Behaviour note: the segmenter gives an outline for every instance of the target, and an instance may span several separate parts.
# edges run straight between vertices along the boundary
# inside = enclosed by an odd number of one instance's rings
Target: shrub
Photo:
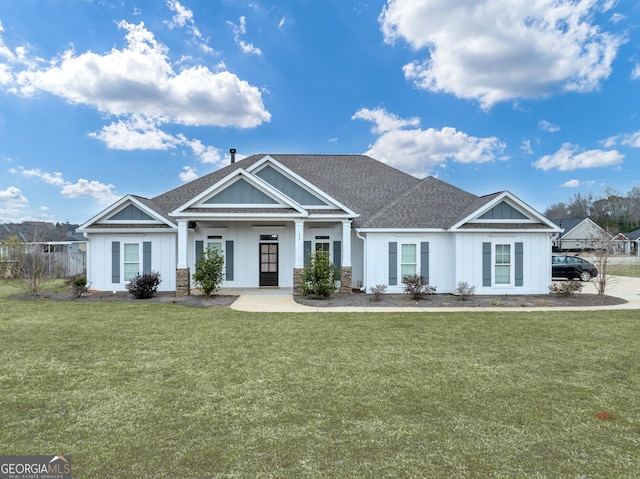
[[[310,296],[320,299],[326,299],[335,291],[337,287],[339,271],[337,267],[331,263],[329,253],[321,251],[316,251],[311,256],[303,271],[302,284],[301,290],[304,296]]]
[[[475,290],[475,286],[470,286],[467,281],[459,281],[455,290],[454,294],[461,297],[462,300],[466,300],[468,296],[473,295]]]
[[[65,284],[71,287],[73,297],[81,297],[87,293],[87,283],[86,276],[82,274],[78,274],[65,279]]]
[[[579,292],[582,290],[583,285],[581,282],[569,280],[569,281],[560,282],[556,282],[551,285],[549,289],[552,294],[556,294],[567,297]]]
[[[196,264],[196,271],[193,276],[196,285],[202,292],[206,296],[210,296],[219,290],[223,282],[224,264],[224,256],[216,249],[207,248],[201,255]]]
[[[370,291],[373,295],[373,301],[377,302],[381,300],[383,296],[387,289],[387,285],[381,284],[379,284],[374,287],[370,287]]]
[[[151,298],[156,294],[158,286],[161,282],[161,277],[159,272],[152,272],[151,273],[139,274],[130,281],[126,286],[127,290],[137,299],[147,299]]]
[[[422,299],[426,295],[430,295],[436,293],[436,287],[429,285],[427,280],[422,275],[414,274],[402,275],[402,282],[404,285],[404,292],[411,295],[412,299],[418,300]]]

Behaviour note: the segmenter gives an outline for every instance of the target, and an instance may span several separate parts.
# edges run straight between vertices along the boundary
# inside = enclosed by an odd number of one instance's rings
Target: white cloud
[[[166,22],[171,29],[177,26],[184,27],[187,23],[192,24],[194,23],[193,18],[193,11],[183,6],[176,0],[168,0],[167,3],[168,8],[176,13],[173,17],[171,22]]]
[[[64,180],[62,176],[62,173],[58,172],[51,173],[42,171],[38,168],[32,169],[26,169],[22,167],[16,168],[18,169],[12,168],[8,171],[13,174],[19,174],[27,178],[32,179],[41,179],[46,183],[58,186],[64,185]]]
[[[569,180],[559,186],[563,187],[572,188],[580,187],[581,184],[579,180],[575,179],[571,179],[573,180]]]
[[[250,43],[246,42],[240,37],[247,34],[246,27],[246,17],[242,16],[239,19],[239,24],[237,25],[230,21],[227,22],[231,28],[234,34],[234,40],[240,47],[244,53],[256,54],[257,55],[262,55],[262,51]]]
[[[531,141],[528,139],[524,140],[523,139],[522,145],[521,143],[520,149],[529,154],[533,154],[533,150],[531,146]]]
[[[551,132],[555,132],[560,131],[560,127],[557,125],[551,123],[551,122],[544,120],[540,120],[538,123],[539,127],[544,131]]]
[[[578,169],[611,166],[623,163],[624,155],[615,150],[603,151],[605,150],[589,150],[578,153],[579,147],[568,143],[564,143],[560,150],[552,155],[545,155],[533,164],[537,168],[546,171],[553,169],[557,169],[561,171],[568,171]]]
[[[420,177],[428,175],[435,167],[444,167],[449,160],[461,163],[482,163],[494,161],[499,158],[506,146],[495,137],[481,138],[470,136],[451,127],[446,127],[439,130],[431,128],[424,130],[418,128],[404,129],[405,126],[417,127],[420,121],[416,118],[402,119],[381,109],[372,110],[360,109],[351,119],[364,119],[375,123],[371,131],[380,135],[366,154],[413,175]]]
[[[90,198],[102,204],[112,204],[118,197],[112,192],[114,186],[110,184],[108,185],[95,181],[90,181],[81,178],[74,184],[68,183],[62,188],[61,193],[65,198]]]
[[[633,133],[625,133],[616,135],[608,138],[600,142],[606,147],[612,147],[618,144],[635,148],[640,148],[640,130]]]
[[[196,179],[198,176],[196,172],[196,168],[191,167],[189,166],[185,166],[182,171],[179,175],[180,180],[184,182],[188,182]]]
[[[389,0],[379,17],[385,41],[390,44],[402,39],[418,52],[426,52],[428,58],[414,61],[404,66],[404,75],[419,87],[430,91],[450,93],[460,98],[477,100],[485,110],[502,101],[547,96],[558,90],[584,92],[597,89],[601,81],[609,77],[612,62],[625,38],[602,31],[598,25],[591,24],[597,6],[595,0],[546,0],[513,2],[509,0],[433,0],[422,2],[411,0]]]
[[[23,195],[20,189],[12,186],[4,190],[0,190],[0,202],[25,203],[28,201]]]
[[[638,63],[637,62],[634,66],[634,67],[631,74],[631,78],[635,80],[638,79],[640,79],[640,64]]]
[[[20,95],[29,96],[41,91],[48,92],[66,99],[69,103],[87,105],[105,113],[118,116],[138,115],[179,124],[250,128],[269,121],[271,116],[264,108],[260,90],[227,71],[214,73],[205,66],[195,66],[174,72],[170,63],[167,50],[142,23],[136,25],[121,21],[118,27],[126,31],[126,46],[120,50],[115,48],[103,55],[89,51],[78,55],[73,49],[66,51],[45,68],[22,70],[15,75],[15,81],[11,90]]]
[[[98,132],[89,133],[90,136],[102,141],[111,149],[128,150],[166,150],[180,147],[189,148],[197,158],[204,163],[212,163],[220,165],[223,161],[219,149],[212,146],[205,145],[198,139],[187,139],[186,135],[180,134],[174,136],[167,133],[158,128],[158,122],[151,119],[135,115],[131,120],[116,122],[104,127]]]
[[[175,148],[178,141],[175,137],[160,130],[157,126],[155,121],[135,114],[130,120],[118,121],[104,127],[98,132],[89,133],[88,135],[104,142],[108,148],[123,150],[164,150]]]
[[[29,179],[39,179],[49,184],[60,187],[62,196],[69,198],[91,198],[100,203],[112,203],[118,198],[112,191],[114,187],[112,184],[106,185],[97,181],[89,181],[85,179],[80,179],[74,184],[64,179],[62,174],[58,172],[52,173],[43,171],[38,168],[34,169],[26,169],[21,167],[9,169],[9,173],[18,174]],[[14,192],[19,189],[13,188]]]

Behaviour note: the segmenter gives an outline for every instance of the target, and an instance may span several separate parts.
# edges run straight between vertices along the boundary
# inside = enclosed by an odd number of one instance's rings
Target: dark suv
[[[598,270],[594,264],[586,260],[576,256],[560,255],[554,255],[552,258],[552,278],[580,279],[582,281],[588,281],[598,275]]]

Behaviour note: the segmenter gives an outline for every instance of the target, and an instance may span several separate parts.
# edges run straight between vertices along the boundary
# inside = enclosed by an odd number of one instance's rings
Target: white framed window
[[[417,274],[417,246],[414,242],[413,244],[401,244],[400,259],[400,269],[401,277],[405,275],[410,275]]]
[[[123,259],[124,281],[129,282],[139,274],[141,270],[140,257],[140,243],[124,243],[123,250]]]
[[[329,255],[331,259],[331,255],[332,256],[330,235],[316,235],[314,239],[314,251],[319,251],[330,254]]]
[[[496,285],[512,285],[512,249],[511,244],[495,244],[494,267],[494,281]]]

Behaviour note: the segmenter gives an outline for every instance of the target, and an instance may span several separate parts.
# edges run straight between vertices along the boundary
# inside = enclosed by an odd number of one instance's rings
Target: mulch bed
[[[232,295],[214,295],[210,297],[199,295],[191,295],[183,297],[176,297],[174,292],[159,292],[153,298],[147,299],[136,299],[128,292],[118,292],[114,293],[104,292],[93,292],[81,297],[74,297],[70,291],[66,291],[55,293],[44,293],[37,296],[33,296],[26,293],[12,296],[9,299],[30,300],[42,300],[65,301],[79,303],[112,302],[153,303],[165,303],[196,307],[221,308],[230,306],[236,300],[238,296]]]
[[[335,307],[344,306],[367,307],[466,307],[470,308],[487,307],[499,308],[504,307],[573,307],[604,306],[625,304],[626,300],[610,296],[599,297],[595,294],[576,294],[569,296],[563,296],[554,294],[536,295],[472,295],[463,300],[459,297],[451,294],[436,294],[430,295],[419,301],[414,300],[407,294],[385,294],[380,301],[375,301],[373,295],[359,292],[335,294],[324,300],[295,296],[296,302],[309,306],[320,307]]]
[[[373,295],[360,292],[334,294],[329,299],[321,300],[294,295],[294,300],[301,304],[317,307],[454,307],[476,308],[489,307],[495,308],[508,307],[566,307],[571,306],[582,307],[626,304],[625,299],[609,296],[599,297],[594,294],[575,294],[568,297],[554,294],[536,295],[496,295],[488,296],[472,295],[463,300],[457,296],[449,294],[436,294],[430,295],[419,301],[412,300],[410,296],[405,294],[385,294],[381,301],[374,301]],[[151,299],[135,299],[129,292],[94,292],[82,297],[75,298],[70,291],[46,293],[36,296],[25,294],[14,295],[9,299],[28,300],[42,300],[65,301],[80,303],[109,302],[154,303],[165,303],[196,307],[221,308],[230,306],[238,297],[233,295],[215,295],[208,297],[196,294],[184,297],[177,297],[171,292],[161,292]]]

